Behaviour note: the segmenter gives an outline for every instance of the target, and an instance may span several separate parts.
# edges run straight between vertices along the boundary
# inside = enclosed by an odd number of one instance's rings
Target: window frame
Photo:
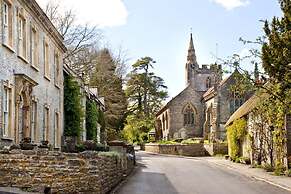
[[[33,25],[31,23],[31,27],[30,32],[31,32],[30,41],[30,58],[31,65],[35,70],[39,71],[39,37],[37,28]]]
[[[49,45],[46,39],[44,39],[43,44],[43,51],[44,57],[43,55],[44,63],[44,76],[49,82],[50,80],[50,67],[49,62],[50,64],[49,49],[50,51],[49,46]]]
[[[2,31],[3,29],[2,37],[2,44],[11,51],[14,52],[15,52],[13,49],[13,28],[14,30],[13,22],[14,24],[13,17],[14,13],[12,0],[2,0],[3,4],[1,5],[2,23]],[[6,13],[3,12],[6,10]]]

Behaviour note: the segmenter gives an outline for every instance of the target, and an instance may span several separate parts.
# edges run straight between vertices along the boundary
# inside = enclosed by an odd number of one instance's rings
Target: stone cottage
[[[268,125],[268,121],[265,120],[255,112],[259,103],[269,98],[269,94],[261,92],[260,94],[255,94],[249,99],[238,109],[232,114],[225,125],[225,127],[231,126],[235,120],[240,119],[245,119],[247,122],[246,129],[247,135],[240,141],[239,148],[239,155],[245,158],[249,158],[252,163],[269,163],[267,164],[275,163],[276,153],[274,145],[273,134],[274,127]],[[291,155],[291,115],[286,115],[285,120],[286,138],[287,136],[286,149],[287,156],[290,161]],[[229,147],[229,154],[231,151],[231,147]]]
[[[63,133],[63,56],[66,51],[63,41],[63,37],[61,36],[35,0],[0,0],[1,13],[0,18],[0,111],[0,144],[20,143],[23,140],[38,144],[43,141],[48,141],[51,146],[55,148],[60,148],[61,144],[61,137]]]
[[[235,83],[235,75],[240,74],[236,71],[224,80],[222,80],[222,70],[221,65],[214,64],[209,66],[205,65],[199,66],[197,62],[192,35],[191,33],[186,66],[185,65],[186,84],[186,88],[168,102],[156,115],[156,133],[159,139],[169,139],[197,137],[202,137],[216,139],[225,139],[225,130],[224,125],[231,114],[243,103],[245,99],[235,97],[229,87]]]

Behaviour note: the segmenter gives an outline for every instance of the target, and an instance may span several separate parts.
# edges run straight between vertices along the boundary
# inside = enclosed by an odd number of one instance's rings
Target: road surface
[[[120,194],[194,194],[290,194],[291,192],[282,189],[264,182],[263,182],[250,178],[230,169],[217,166],[208,162],[202,158],[191,158],[175,156],[169,156],[150,154],[140,151],[136,153],[139,167],[136,171],[121,187],[117,193]]]

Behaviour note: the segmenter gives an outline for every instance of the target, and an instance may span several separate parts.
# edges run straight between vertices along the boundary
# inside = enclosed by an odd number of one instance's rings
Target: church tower
[[[190,35],[190,41],[188,51],[187,60],[185,69],[186,77],[186,85],[188,85],[190,84],[192,79],[194,75],[194,71],[199,68],[199,66],[197,62],[196,57],[193,41],[192,32]]]

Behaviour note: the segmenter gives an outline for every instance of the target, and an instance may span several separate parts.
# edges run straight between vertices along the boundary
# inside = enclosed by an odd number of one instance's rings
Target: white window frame
[[[38,65],[39,67],[38,62],[39,64],[38,55],[38,44],[39,46],[38,40],[38,36],[36,28],[33,26],[31,26],[31,37],[30,41],[31,51],[31,56],[30,54],[31,60],[31,66],[37,69],[38,71]]]
[[[9,132],[11,125],[10,127],[11,121],[10,123],[11,113],[11,88],[4,86],[3,104],[3,137],[7,137],[9,136]]]
[[[37,100],[33,99],[32,101],[31,114],[31,138],[33,142],[36,142],[37,140],[37,117],[38,119],[37,111],[38,109],[37,104],[38,106]]]

